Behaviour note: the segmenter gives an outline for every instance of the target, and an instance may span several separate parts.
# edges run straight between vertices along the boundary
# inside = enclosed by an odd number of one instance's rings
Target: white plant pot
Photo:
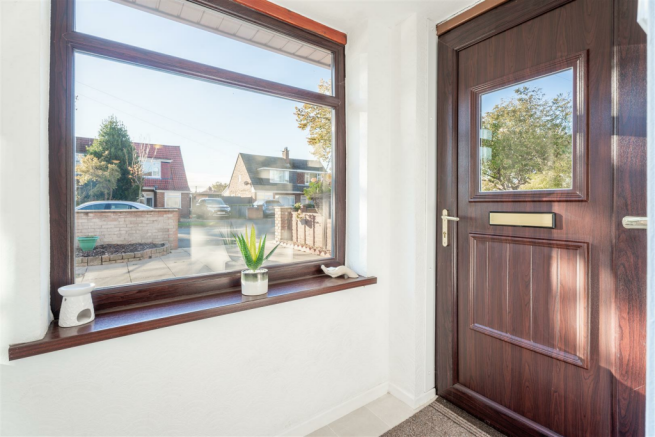
[[[248,296],[257,296],[266,294],[268,290],[268,269],[259,269],[255,271],[249,270],[243,270],[241,273],[241,278],[242,294]]]
[[[86,324],[94,320],[95,316],[91,293],[95,288],[95,283],[79,283],[58,288],[59,294],[64,297],[60,311],[58,323],[60,327],[72,327]]]

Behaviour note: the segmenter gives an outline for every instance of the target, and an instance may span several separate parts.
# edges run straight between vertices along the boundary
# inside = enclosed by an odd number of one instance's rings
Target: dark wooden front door
[[[634,230],[628,235],[618,227],[617,211],[625,215],[645,215],[645,100],[627,99],[620,90],[636,88],[645,94],[645,75],[624,84],[626,71],[643,67],[645,46],[616,58],[621,35],[639,35],[636,29],[625,30],[637,1],[578,0],[574,1],[515,1],[504,5],[441,37],[439,46],[439,116],[439,213],[459,218],[459,222],[439,222],[439,235],[448,232],[448,246],[439,239],[437,278],[437,373],[438,393],[509,433],[579,436],[643,435],[643,388],[637,386],[643,378],[643,312],[635,307],[645,299],[645,231]],[[621,147],[620,128],[632,129],[637,141]],[[632,347],[631,368],[619,354]],[[636,337],[622,345],[627,331]],[[625,254],[619,269],[616,253]],[[633,282],[621,285],[625,273]],[[628,391],[621,383],[628,379]],[[614,375],[622,367],[623,375]]]

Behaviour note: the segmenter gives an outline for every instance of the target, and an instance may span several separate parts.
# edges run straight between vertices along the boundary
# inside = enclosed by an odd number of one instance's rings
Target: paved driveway
[[[218,246],[223,245],[225,238],[231,236],[232,231],[239,234],[243,233],[246,225],[249,227],[254,223],[258,239],[267,233],[267,241],[272,242],[274,239],[274,218],[254,220],[237,219],[227,220],[204,220],[182,221],[182,226],[189,224],[192,226],[178,227],[178,248],[192,248],[208,246]]]
[[[132,283],[138,283],[225,271],[236,271],[245,269],[245,265],[241,259],[236,246],[209,245],[201,246],[195,246],[191,248],[179,248],[164,256],[147,260],[118,264],[114,264],[76,268],[76,282],[94,282],[98,288]],[[271,258],[264,266],[277,264],[322,259],[318,256],[285,247],[279,247]],[[267,251],[275,246],[267,243]]]
[[[218,272],[243,270],[245,266],[235,245],[225,245],[232,232],[243,233],[245,226],[254,223],[257,233],[257,238],[267,235],[267,252],[274,248],[274,218],[254,220],[240,219],[224,220],[189,220],[181,222],[182,226],[178,228],[178,248],[167,255],[152,259],[119,264],[114,264],[76,268],[76,282],[94,282],[98,288],[133,283],[149,282],[166,279]],[[268,265],[322,259],[319,256],[285,247],[279,247],[271,258],[264,265]]]

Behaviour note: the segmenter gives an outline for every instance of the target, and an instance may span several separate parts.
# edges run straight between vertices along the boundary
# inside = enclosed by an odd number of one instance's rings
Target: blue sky
[[[556,73],[504,88],[482,95],[481,100],[481,106],[482,116],[491,110],[503,100],[508,101],[515,97],[515,90],[520,87],[527,86],[531,88],[537,87],[542,89],[547,99],[551,99],[560,93],[565,94],[573,92],[573,70],[570,68]]]
[[[288,146],[292,158],[312,159],[306,140],[307,133],[298,129],[293,112],[301,103],[267,96],[162,72],[81,54],[75,54],[76,136],[95,137],[102,120],[113,114],[125,123],[132,140],[181,146],[190,187],[201,191],[214,181],[228,181],[239,152],[276,156],[280,156],[283,148]],[[330,70],[261,49],[186,25],[105,0],[77,1],[77,30],[204,63],[316,91],[320,79],[330,80]]]

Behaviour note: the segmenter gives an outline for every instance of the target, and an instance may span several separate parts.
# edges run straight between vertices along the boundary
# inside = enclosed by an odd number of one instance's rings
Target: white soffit
[[[183,0],[112,0],[110,1],[128,6],[202,29],[207,31],[286,56],[328,69],[332,67],[332,57],[330,52],[272,32],[229,16]]]

